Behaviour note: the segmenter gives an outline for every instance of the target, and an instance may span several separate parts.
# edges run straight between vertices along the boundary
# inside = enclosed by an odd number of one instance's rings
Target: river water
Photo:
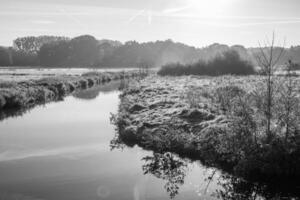
[[[111,113],[116,113],[119,102],[118,82],[108,84],[83,91],[67,97],[63,101],[50,103],[43,106],[35,107],[21,116],[4,119],[0,124],[0,200],[23,199],[29,200],[33,199],[56,200],[96,200],[100,199],[117,200],[183,199],[213,199],[229,193],[228,185],[221,172],[212,168],[207,168],[199,163],[181,159],[174,155],[168,153],[164,154],[158,154],[135,147],[112,148],[111,143],[115,136],[114,126],[110,122]]]

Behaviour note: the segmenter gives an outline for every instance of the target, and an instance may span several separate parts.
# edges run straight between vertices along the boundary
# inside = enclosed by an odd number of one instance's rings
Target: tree
[[[56,41],[58,42],[49,43],[45,44],[41,47],[39,52],[38,55],[41,65],[50,66],[61,66],[66,65],[67,62],[70,56],[69,43],[69,41]]]
[[[92,36],[88,35],[84,35],[72,39],[69,44],[70,55],[70,59],[68,62],[68,64],[79,66],[91,66],[95,64],[97,60],[98,56],[98,41]]]
[[[11,65],[10,52],[10,50],[9,49],[4,47],[0,47],[0,66],[6,66]]]
[[[32,36],[28,36],[26,37],[20,37],[14,40],[13,43],[13,47],[18,51],[23,51],[26,53],[28,53],[37,54],[41,47],[45,44],[51,43],[59,41],[63,41],[70,40],[66,37],[52,36],[37,36],[39,37]]]
[[[84,35],[71,39],[73,40],[60,40],[53,42],[49,43],[45,43],[40,49],[38,54],[40,61],[42,65],[51,66],[82,66],[82,67],[95,65],[99,56],[98,41],[93,37],[88,35]]]
[[[29,37],[24,37],[18,38],[13,41],[13,47],[18,51],[23,51],[27,53],[35,53],[39,50],[38,49],[36,41],[36,38],[33,36],[27,36]]]
[[[267,125],[266,126],[266,132],[268,139],[272,139],[271,125],[271,121],[273,116],[273,112],[274,104],[273,102],[275,94],[275,88],[276,90],[274,83],[274,74],[278,66],[278,64],[283,55],[284,51],[284,45],[283,43],[282,47],[278,47],[276,48],[280,50],[275,53],[275,33],[273,33],[271,42],[267,39],[264,44],[263,48],[259,41],[259,53],[254,54],[257,61],[261,68],[261,73],[266,77],[264,81],[265,82],[264,86],[266,89],[266,95],[264,95],[263,100],[264,105],[262,107],[263,111],[266,121]]]

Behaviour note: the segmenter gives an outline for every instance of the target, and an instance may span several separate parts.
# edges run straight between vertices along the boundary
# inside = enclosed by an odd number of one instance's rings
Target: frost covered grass
[[[117,80],[127,78],[132,78],[140,75],[138,71],[130,71],[126,72],[92,72],[85,73],[81,75],[59,75],[52,77],[47,77],[38,79],[21,81],[0,81],[0,111],[4,111],[10,109],[16,109],[29,107],[34,105],[56,100],[60,99],[78,89],[83,89],[91,87],[95,85],[105,83],[113,80]]]
[[[131,82],[127,89],[123,90],[118,114],[112,116],[112,120],[116,125],[118,132],[116,139],[113,143],[124,141],[132,145],[137,144],[145,148],[161,152],[171,151],[183,156],[199,159],[207,165],[218,167],[237,175],[256,180],[285,179],[297,180],[300,175],[299,167],[300,163],[299,110],[299,87],[300,79],[296,77],[291,77],[294,84],[292,94],[289,99],[285,98],[290,93],[285,77],[278,77],[273,80],[278,82],[276,90],[280,91],[273,96],[274,112],[271,121],[272,138],[266,132],[265,106],[264,76],[227,76],[215,77],[195,76],[167,77],[151,76],[139,82]],[[288,114],[285,107],[293,102],[295,106]]]

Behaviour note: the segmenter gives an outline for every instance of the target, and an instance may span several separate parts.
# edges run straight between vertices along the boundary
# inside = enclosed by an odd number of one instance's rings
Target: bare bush
[[[273,110],[272,110],[274,106],[275,91],[276,85],[274,80],[276,77],[274,79],[274,74],[278,66],[277,64],[278,64],[283,55],[284,51],[284,44],[280,47],[275,48],[275,33],[273,33],[271,42],[267,39],[264,44],[263,48],[259,42],[260,49],[259,47],[260,51],[258,54],[255,54],[256,59],[261,68],[261,71],[264,76],[265,74],[264,82],[263,86],[265,87],[266,93],[260,93],[262,94],[261,99],[258,100],[263,102],[263,106],[260,108],[263,109],[263,113],[266,120],[266,133],[269,139],[270,139],[274,136],[273,135],[271,131],[271,121],[273,117]]]

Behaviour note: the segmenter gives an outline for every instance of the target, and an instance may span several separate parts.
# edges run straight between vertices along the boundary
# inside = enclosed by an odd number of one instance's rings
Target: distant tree
[[[45,44],[54,42],[59,41],[70,40],[66,37],[52,36],[37,36],[39,37],[32,36],[28,36],[26,37],[22,37],[18,38],[13,41],[13,46],[16,50],[21,51],[23,51],[27,53],[32,53],[37,54],[41,47]]]
[[[0,66],[7,66],[11,65],[10,54],[9,49],[4,47],[0,47]]]
[[[106,64],[107,66],[108,60],[109,58],[113,56],[115,48],[119,48],[115,46],[110,43],[106,42],[105,42],[98,44],[98,55],[96,63],[96,65],[100,66],[104,66],[104,68]]]
[[[118,47],[122,45],[123,44],[119,41],[115,40],[101,39],[103,40],[98,40],[98,45],[100,45],[105,44],[105,43],[110,45],[114,47]]]
[[[50,66],[62,66],[67,65],[71,55],[69,41],[56,41],[58,42],[49,43],[45,44],[41,47],[39,52],[38,55],[41,65]]]
[[[51,66],[72,66],[76,67],[80,66],[83,67],[92,66],[96,63],[99,56],[99,52],[98,41],[93,37],[88,35],[84,35],[71,39],[73,40],[61,40],[49,43],[44,44],[40,49],[38,56],[42,65]]]
[[[14,51],[21,51],[24,53],[18,53],[19,56],[33,54],[31,57],[40,58],[35,55],[44,55],[41,62],[42,66],[47,56],[43,53],[38,53],[43,45],[49,45],[46,49],[50,50],[50,47],[61,49],[66,49],[69,52],[67,57],[58,61],[47,61],[47,63],[53,65],[57,64],[75,66],[87,66],[96,65],[100,67],[139,67],[141,62],[147,62],[152,67],[156,67],[170,63],[180,63],[186,65],[191,63],[195,63],[199,60],[202,60],[206,62],[213,60],[217,57],[222,57],[226,51],[235,50],[243,60],[249,61],[257,66],[258,64],[255,58],[255,54],[260,53],[260,48],[246,48],[240,45],[231,46],[216,43],[203,48],[197,48],[170,40],[140,43],[135,41],[129,41],[124,44],[118,41],[108,40],[96,40],[93,36],[86,35],[73,38],[71,41],[68,37],[48,36],[36,36],[21,37],[14,40],[13,45]],[[289,49],[285,49],[286,58],[292,59],[296,63],[300,63],[300,46],[294,46]],[[69,49],[65,48],[65,44],[58,48],[60,41],[69,42]],[[273,51],[276,55],[280,51],[280,48],[274,47]],[[280,60],[278,64],[282,65],[285,63]],[[55,55],[53,59],[55,59],[60,55]],[[66,53],[61,54],[65,55]]]
[[[37,55],[35,54],[29,53],[22,51],[18,51],[14,49],[12,49],[11,52],[12,60],[12,64],[18,66],[35,66],[39,65],[39,60]]]
[[[13,46],[16,50],[21,51],[27,52],[30,53],[36,53],[38,50],[37,41],[36,43],[36,38],[33,36],[29,36],[27,37],[23,37],[15,39],[13,43]]]
[[[78,66],[90,66],[94,65],[98,57],[98,41],[92,36],[88,35],[84,35],[72,39],[69,44],[70,56],[70,60],[68,60],[68,64],[72,64]]]

